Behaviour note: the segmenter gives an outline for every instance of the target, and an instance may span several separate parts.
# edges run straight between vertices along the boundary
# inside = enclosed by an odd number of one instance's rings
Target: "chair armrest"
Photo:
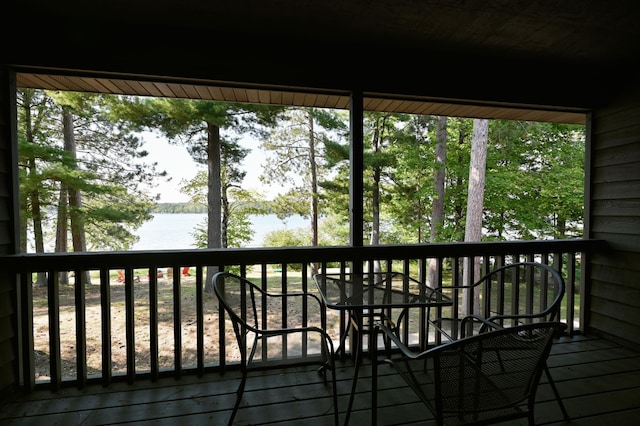
[[[276,298],[308,298],[312,299],[317,303],[319,308],[323,308],[323,303],[318,296],[312,293],[308,292],[301,292],[281,293],[277,293],[265,292],[267,297]]]
[[[464,330],[465,325],[470,322],[476,322],[481,324],[480,332],[486,331],[487,328],[492,329],[500,329],[504,328],[491,319],[495,317],[488,318],[484,318],[480,316],[475,314],[471,314],[464,317],[461,321],[461,328]]]
[[[405,357],[410,358],[416,358],[418,354],[410,350],[401,340],[397,335],[393,329],[384,324],[384,322],[376,322],[375,326],[376,330],[380,330],[395,344]]]

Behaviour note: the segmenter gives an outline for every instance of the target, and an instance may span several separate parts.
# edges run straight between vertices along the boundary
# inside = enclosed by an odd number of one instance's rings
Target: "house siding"
[[[598,109],[592,114],[591,131],[591,170],[590,237],[607,240],[610,250],[606,253],[599,253],[592,258],[590,275],[592,280],[590,289],[589,322],[589,331],[604,334],[640,346],[640,247],[640,83],[629,87],[606,107]]]
[[[0,255],[11,254],[15,253],[15,235],[13,223],[13,209],[14,201],[13,180],[13,158],[12,139],[15,102],[15,80],[7,67],[0,65],[0,85],[1,89],[0,102]],[[16,312],[14,302],[12,281],[8,275],[0,270],[0,395],[10,392],[16,382],[15,367],[16,351],[14,326]]]

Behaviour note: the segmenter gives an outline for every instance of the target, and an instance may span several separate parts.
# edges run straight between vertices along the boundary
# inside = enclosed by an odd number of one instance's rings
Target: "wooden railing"
[[[231,331],[221,319],[221,310],[206,280],[206,270],[232,270],[264,284],[272,291],[317,291],[311,277],[315,270],[365,268],[371,262],[379,262],[382,269],[408,273],[423,283],[427,282],[427,271],[432,261],[436,268],[437,285],[444,283],[459,283],[458,269],[464,259],[473,258],[480,261],[484,272],[493,265],[522,260],[535,260],[552,265],[561,272],[566,282],[566,291],[561,320],[569,325],[568,334],[579,333],[584,324],[588,279],[585,275],[586,255],[602,248],[603,242],[595,240],[538,241],[350,247],[223,249],[14,255],[1,257],[2,269],[16,276],[16,308],[18,328],[19,376],[26,391],[39,386],[49,386],[54,390],[69,384],[81,387],[90,381],[100,381],[106,386],[114,380],[156,379],[162,375],[203,374],[207,371],[224,369],[237,361]],[[322,326],[337,338],[347,325],[345,318],[323,315]],[[303,321],[314,321],[314,314],[303,310],[299,314]],[[46,278],[46,286],[33,284],[39,275]],[[180,274],[183,267],[189,267],[189,276]],[[117,271],[124,272],[124,280],[119,283]],[[61,284],[68,275],[70,284]]]

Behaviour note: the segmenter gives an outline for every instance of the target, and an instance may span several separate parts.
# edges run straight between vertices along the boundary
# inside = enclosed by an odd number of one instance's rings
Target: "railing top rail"
[[[198,264],[207,265],[279,263],[299,263],[331,261],[346,259],[353,261],[365,261],[369,259],[438,258],[477,256],[523,255],[528,254],[571,252],[592,252],[604,249],[607,243],[603,240],[585,239],[564,239],[558,240],[505,241],[495,242],[468,242],[351,247],[347,246],[331,247],[297,247],[275,248],[271,247],[253,248],[167,250],[115,252],[61,253],[39,253],[17,254],[0,256],[0,268],[5,272],[18,272],[22,270],[45,270],[49,269],[68,270],[76,268],[89,269],[112,268],[142,268],[151,265],[160,265],[164,266]]]

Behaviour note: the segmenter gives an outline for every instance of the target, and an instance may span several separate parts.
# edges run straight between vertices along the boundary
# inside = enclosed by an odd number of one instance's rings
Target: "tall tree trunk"
[[[55,248],[55,252],[64,253],[68,251],[68,242],[67,238],[68,234],[68,189],[66,184],[61,183],[57,212],[56,235]],[[69,283],[67,271],[61,271],[59,274],[59,284],[67,284]]]
[[[319,198],[318,189],[317,166],[315,154],[316,148],[314,118],[310,110],[307,110],[307,114],[309,133],[309,157],[310,183],[311,196],[310,213],[311,234],[312,238],[311,245],[315,247],[318,246],[318,196]],[[318,265],[312,262],[311,266],[312,274],[318,273]]]
[[[565,239],[567,230],[566,231],[567,225],[567,221],[561,217],[557,217],[556,220],[556,233],[555,238],[560,239]]]
[[[34,188],[28,193],[26,198],[30,201],[30,207],[34,230],[34,241],[36,253],[44,253],[44,239],[42,227],[42,216],[38,188],[34,185],[29,185]],[[26,99],[25,102],[26,137],[28,142],[34,143],[33,125],[31,113],[31,101]],[[37,172],[37,166],[34,158],[28,159],[27,176],[27,180],[31,177],[36,180]],[[36,278],[35,285],[39,286],[43,286],[47,285],[47,277],[45,272],[38,272]],[[25,231],[24,248],[26,253],[26,233]]]
[[[372,220],[370,242],[370,246],[379,245],[380,241],[380,185],[381,171],[379,167],[374,167],[373,172],[372,199]],[[376,153],[380,151],[383,125],[380,121],[377,121],[372,139],[373,149]],[[376,273],[381,272],[381,266],[379,261],[375,261],[373,267],[373,272]]]
[[[27,253],[28,249],[28,219],[26,214],[22,214],[19,219],[20,223],[20,253]],[[22,212],[27,212],[28,199],[28,195],[22,192],[19,194],[20,210]]]
[[[33,142],[33,126],[31,109],[32,101],[32,92],[27,90],[23,92],[24,100],[22,107],[24,111],[25,126],[26,134],[25,134],[27,142]],[[27,253],[28,249],[28,227],[29,219],[27,214],[19,214],[20,228],[20,245],[21,253]],[[19,191],[20,211],[26,213],[29,209],[29,198],[30,194],[26,191]],[[24,178],[28,179],[30,161],[27,161],[28,167],[25,168],[26,177]]]
[[[30,193],[31,210],[31,214],[33,222],[34,234],[35,253],[44,253],[44,239],[42,221],[42,212],[40,204],[40,199],[38,190],[34,188]],[[47,286],[47,277],[45,272],[38,272],[35,285],[40,286]],[[35,159],[29,159],[29,174],[34,176],[37,172]]]
[[[208,123],[207,129],[208,195],[208,236],[207,248],[222,248],[222,243],[221,233],[222,215],[221,182],[221,166],[220,129],[216,124]],[[212,266],[208,266],[207,269],[205,285],[205,291],[209,293],[213,293],[213,286],[212,279],[214,274],[218,271],[217,267]]]
[[[81,191],[77,188],[69,187],[69,215],[73,249],[74,252],[87,252],[84,219],[82,212],[82,202]],[[74,133],[74,127],[73,114],[69,108],[62,107],[63,121],[64,150],[71,154],[74,160],[77,158],[76,145]],[[90,284],[90,271],[83,271],[82,284]]]
[[[462,229],[462,223],[464,218],[465,208],[464,204],[460,202],[458,196],[454,200],[455,202],[452,208],[452,225],[453,229]],[[466,143],[467,135],[464,127],[458,123],[458,131],[457,144],[461,147]],[[464,184],[464,179],[460,174],[456,173],[454,177],[455,181],[451,186],[460,187]],[[458,149],[456,158],[452,161],[459,163],[463,163],[465,159],[462,154],[462,149]],[[456,235],[456,241],[463,241],[464,237],[461,238]]]
[[[228,197],[228,191],[229,187],[225,185],[221,190],[221,247],[224,248],[228,248],[228,230],[230,211],[230,205]]]
[[[474,119],[470,164],[469,171],[468,194],[465,233],[465,242],[476,242],[481,241],[482,233],[482,225],[484,202],[485,179],[488,136],[488,125],[489,123],[487,119]],[[479,278],[479,264],[476,258],[470,256],[464,265],[463,276],[463,282],[465,285],[469,283],[474,279]],[[463,313],[470,313],[465,309],[469,308],[468,292],[463,293]],[[473,302],[474,306],[474,312],[479,312],[479,295],[476,291],[476,296]]]
[[[438,242],[444,218],[445,175],[446,169],[447,133],[447,116],[437,116],[436,133],[435,165],[436,171],[434,179],[435,198],[433,202],[430,233],[430,243]],[[429,262],[429,267],[427,279],[427,285],[433,287],[440,285],[436,280],[437,264],[437,259],[432,258]]]

